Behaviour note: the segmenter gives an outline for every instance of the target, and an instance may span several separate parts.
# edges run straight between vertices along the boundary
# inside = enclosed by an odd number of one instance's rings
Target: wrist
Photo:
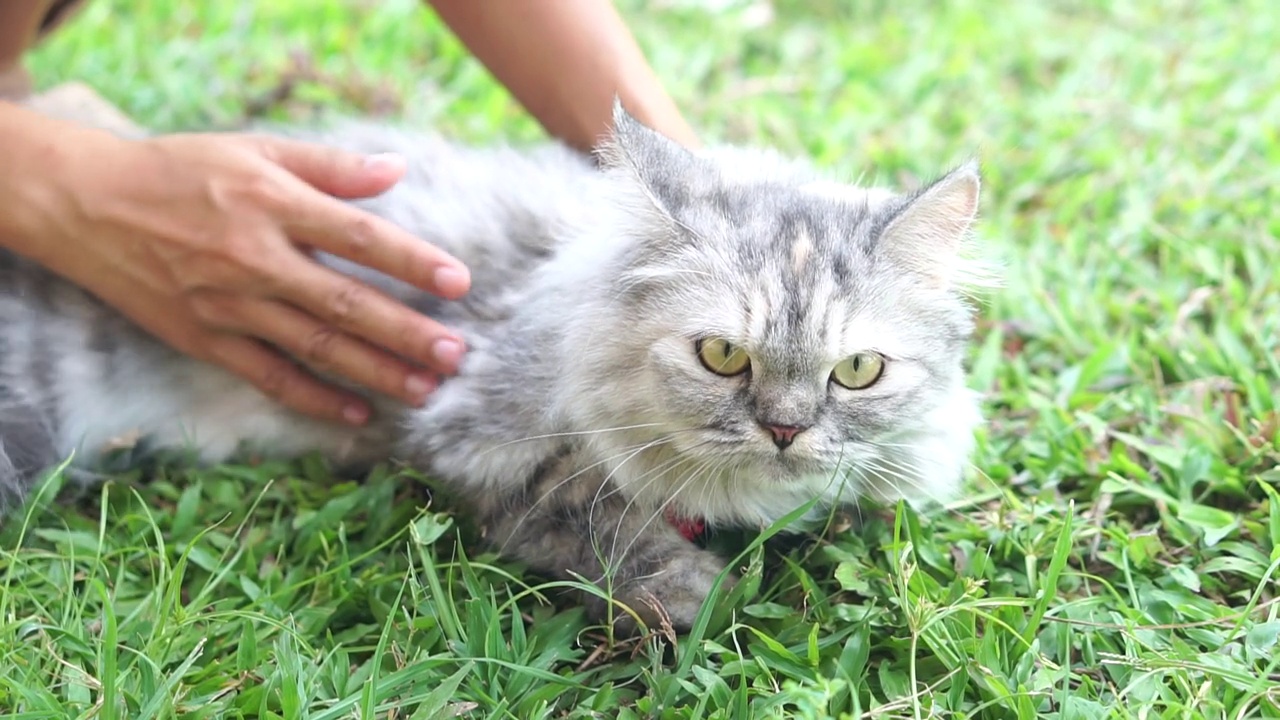
[[[613,99],[617,95],[630,114],[649,127],[692,149],[700,143],[650,67],[634,37],[612,4],[588,0],[477,2],[473,0],[430,0],[436,11],[483,64],[552,135],[581,151],[591,152],[610,129]]]
[[[126,141],[102,131],[47,117],[19,106],[0,103],[0,136],[6,140],[0,151],[0,169],[0,245],[56,270],[59,259],[69,250],[64,239],[78,235],[71,227],[85,200],[84,181],[110,167],[112,154]]]

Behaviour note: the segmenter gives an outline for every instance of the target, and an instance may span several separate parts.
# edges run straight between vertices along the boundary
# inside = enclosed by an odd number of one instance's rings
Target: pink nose
[[[806,427],[789,425],[784,425],[764,424],[763,427],[770,432],[773,437],[773,443],[780,449],[784,449],[791,445],[797,435],[807,429]]]

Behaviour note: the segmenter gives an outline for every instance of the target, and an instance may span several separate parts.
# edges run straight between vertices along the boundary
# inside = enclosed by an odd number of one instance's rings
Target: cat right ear
[[[614,95],[611,111],[611,130],[607,137],[601,142],[597,150],[602,166],[608,168],[630,168],[649,159],[668,154],[678,155],[682,149],[678,144],[644,125],[626,110],[620,98]]]
[[[615,96],[612,111],[612,132],[608,140],[601,143],[596,152],[602,169],[623,172],[635,179],[656,209],[670,218],[676,209],[687,201],[687,181],[700,170],[697,158],[683,146],[646,126],[627,112],[619,99]]]

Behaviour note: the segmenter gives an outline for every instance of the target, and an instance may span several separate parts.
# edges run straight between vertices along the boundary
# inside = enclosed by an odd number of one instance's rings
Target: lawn
[[[1055,2],[720,2],[624,3],[658,72],[707,140],[759,144],[802,155],[846,177],[909,183],[977,154],[986,182],[980,239],[1005,264],[1005,285],[983,300],[981,331],[971,353],[972,385],[985,393],[987,417],[965,499],[931,516],[893,507],[867,509],[863,526],[793,543],[744,544],[748,578],[725,623],[685,636],[614,645],[513,566],[479,550],[446,506],[425,503],[431,481],[389,469],[368,479],[332,477],[319,463],[264,464],[124,477],[77,504],[43,504],[0,534],[0,709],[21,717],[570,718],[1234,718],[1280,717],[1280,416],[1275,395],[1280,379],[1280,13],[1266,0],[1151,3]],[[39,84],[83,78],[144,123],[160,129],[234,126],[250,116],[305,121],[322,113],[375,114],[438,127],[467,140],[539,138],[538,128],[415,0],[242,3],[100,0],[33,59]]]

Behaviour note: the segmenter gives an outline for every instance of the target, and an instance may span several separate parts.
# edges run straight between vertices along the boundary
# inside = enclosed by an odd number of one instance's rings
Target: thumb
[[[263,138],[261,147],[266,157],[321,192],[344,199],[353,199],[373,196],[385,192],[402,178],[406,170],[406,163],[400,156],[393,154],[364,155],[322,145],[279,138]]]

